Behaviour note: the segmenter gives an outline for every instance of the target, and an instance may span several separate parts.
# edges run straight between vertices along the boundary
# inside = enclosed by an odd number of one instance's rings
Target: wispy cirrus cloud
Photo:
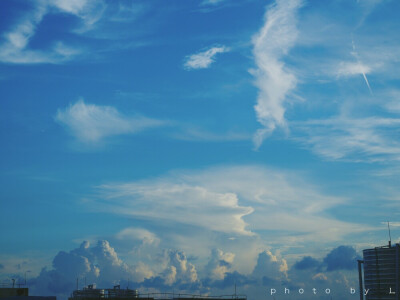
[[[55,117],[55,120],[66,127],[71,134],[79,141],[88,144],[95,144],[101,141],[106,137],[125,134],[132,134],[152,127],[156,127],[165,124],[161,121],[140,116],[136,117],[129,117],[122,114],[115,108],[110,106],[100,106],[93,104],[87,104],[82,100],[80,100],[64,109],[59,109]]]
[[[357,17],[353,19],[346,15],[339,22],[330,15],[330,11],[337,8],[329,5],[323,8],[325,12],[318,8],[313,12],[313,8],[306,8],[298,25],[298,39],[296,39],[297,30],[295,21],[300,2],[293,1],[277,2],[267,10],[265,26],[254,38],[254,56],[258,69],[253,72],[259,92],[256,108],[257,119],[264,126],[253,136],[256,149],[268,135],[278,127],[291,129],[290,138],[299,141],[323,158],[330,160],[382,162],[387,161],[397,161],[399,157],[399,142],[397,130],[399,113],[397,86],[398,74],[393,70],[399,63],[395,54],[400,45],[394,38],[393,19],[380,19],[378,28],[374,22],[358,22],[359,18],[364,18],[363,10],[356,2],[352,10]],[[286,106],[298,80],[303,84],[296,87],[296,94],[304,100],[304,111],[300,106],[301,115],[293,110],[289,121],[285,116]],[[279,47],[277,54],[268,48],[281,44],[273,42],[274,24],[279,24],[275,30],[285,37],[281,43],[286,47]],[[289,62],[297,69],[295,74],[285,67],[285,54],[292,49]],[[293,3],[292,10],[282,8]],[[257,42],[265,41],[257,50]],[[291,13],[290,22],[284,18]],[[272,73],[274,63],[279,67]],[[372,9],[373,5],[368,13],[374,13]],[[265,31],[264,39],[260,38]],[[281,87],[279,79],[284,83]],[[285,44],[286,39],[291,43]],[[376,3],[381,1],[370,1]]]
[[[300,137],[294,138],[311,147],[314,152],[330,160],[336,160],[340,159],[352,161],[385,161],[389,160],[396,161],[400,161],[400,142],[396,137],[400,120],[399,118],[371,117],[356,118],[343,115],[323,120],[313,120],[296,123],[296,128],[303,134],[305,134],[304,138]]]
[[[77,31],[84,31],[88,29],[100,19],[105,7],[103,0],[91,1],[74,1],[59,0],[55,1],[35,1],[33,10],[28,13],[8,32],[4,33],[5,41],[0,46],[0,61],[8,63],[21,64],[54,63],[61,63],[68,60],[81,53],[81,50],[75,47],[66,45],[60,40],[56,41],[49,47],[45,49],[33,49],[28,46],[30,42],[36,33],[38,26],[46,15],[56,12],[60,12],[70,14],[79,18],[82,22],[82,27]]]
[[[242,141],[246,141],[251,140],[251,135],[249,132],[248,134],[239,132],[232,132],[218,133],[203,129],[190,127],[190,125],[181,125],[181,130],[172,134],[172,137],[179,140],[189,141],[210,142],[221,142]]]
[[[99,21],[103,14],[105,10],[106,6],[105,2],[102,0],[88,1],[90,0],[56,0],[52,5],[62,11],[73,15],[79,17],[82,21],[82,27],[78,31],[82,32],[91,28],[95,23]]]
[[[30,40],[35,33],[36,27],[41,21],[48,10],[47,5],[39,4],[34,11],[30,13],[27,17],[18,24],[9,32],[4,34],[5,42],[0,47],[0,59],[2,62],[19,63],[31,63],[46,62],[46,55],[38,51],[27,50],[26,48]]]
[[[302,1],[298,0],[293,0],[287,1],[277,0],[274,4],[268,7],[265,16],[265,22],[263,26],[253,39],[253,50],[255,62],[257,69],[251,71],[256,79],[255,83],[259,90],[255,109],[258,121],[263,127],[257,131],[253,138],[255,147],[259,148],[265,138],[271,134],[277,127],[286,128],[285,111],[285,103],[290,92],[296,87],[297,81],[296,77],[285,65],[283,58],[296,43],[297,35],[296,21],[298,9],[302,6]]]
[[[345,76],[362,75],[369,90],[372,95],[372,90],[369,82],[367,76],[368,73],[371,72],[371,68],[361,62],[355,46],[354,39],[352,42],[352,46],[353,50],[351,54],[353,55],[356,60],[356,62],[341,62],[338,71],[338,76]]]
[[[337,73],[340,76],[349,76],[361,74],[363,75],[368,74],[371,70],[372,69],[368,66],[358,62],[342,62],[339,66]]]
[[[215,56],[219,53],[224,53],[229,51],[231,50],[227,47],[223,46],[216,46],[207,50],[194,54],[187,56],[185,60],[184,67],[187,70],[198,69],[202,69],[209,68],[211,64],[215,61]]]

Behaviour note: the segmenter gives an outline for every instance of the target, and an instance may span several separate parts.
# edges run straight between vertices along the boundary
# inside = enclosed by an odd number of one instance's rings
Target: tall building
[[[358,260],[358,265],[360,289],[360,300],[400,300],[400,244],[392,245],[390,241],[389,244],[385,246],[378,247],[363,250],[363,260]]]

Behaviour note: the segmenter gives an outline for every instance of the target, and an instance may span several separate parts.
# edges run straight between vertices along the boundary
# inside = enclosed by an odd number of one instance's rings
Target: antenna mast
[[[391,247],[391,236],[390,227],[390,223],[391,222],[387,221],[388,225],[389,239],[389,247]]]

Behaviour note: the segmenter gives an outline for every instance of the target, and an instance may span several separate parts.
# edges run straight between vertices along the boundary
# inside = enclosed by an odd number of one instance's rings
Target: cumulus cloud
[[[352,270],[356,269],[357,265],[357,260],[361,258],[353,247],[349,246],[342,245],[333,249],[326,255],[322,261],[316,259],[310,256],[304,256],[301,260],[296,262],[293,266],[293,270],[307,270],[320,272],[321,270],[325,270],[329,272],[340,270]],[[315,275],[315,279],[322,280],[326,280],[326,276],[322,273],[318,273]]]
[[[318,281],[327,281],[328,279],[328,278],[325,274],[321,273],[318,273],[312,277],[313,280]]]
[[[354,270],[343,266],[328,270],[328,265],[324,262],[326,261],[307,256],[293,265],[288,272],[289,282],[293,289],[303,288],[305,291],[304,295],[306,300],[311,295],[317,297],[324,294],[325,289],[329,288],[333,298],[342,298],[347,299],[349,294],[349,287],[356,289],[358,294],[358,273]],[[357,256],[353,255],[352,251],[345,253],[346,251],[339,250],[345,257],[340,258],[337,256],[330,261],[330,266],[334,266],[334,261],[336,261],[341,265],[340,260],[346,261],[344,265],[351,264],[357,265]],[[336,253],[337,249],[348,246],[338,246],[325,256],[330,258],[332,253]],[[315,288],[316,295],[311,289],[311,288]],[[300,262],[302,264],[300,269],[298,263]]]
[[[298,268],[295,263],[290,269],[283,255],[266,250],[259,252],[256,263],[252,272],[247,274],[232,270],[235,254],[217,249],[212,250],[210,259],[205,266],[205,271],[202,278],[198,274],[196,266],[188,260],[186,253],[181,250],[159,249],[159,259],[154,260],[151,265],[147,265],[140,261],[134,266],[127,265],[119,256],[114,248],[106,241],[100,241],[93,247],[86,241],[77,248],[69,252],[61,251],[53,259],[53,269],[49,270],[43,268],[39,275],[28,282],[33,294],[48,295],[55,295],[59,298],[66,298],[76,286],[76,278],[86,278],[87,284],[96,283],[98,287],[105,288],[111,287],[115,284],[127,284],[128,277],[135,288],[140,290],[144,288],[157,292],[169,291],[173,288],[180,293],[231,293],[234,286],[242,287],[239,294],[245,290],[248,297],[255,298],[265,294],[265,287],[278,288],[282,286],[292,288],[304,287],[310,293],[310,284],[320,291],[328,286],[338,296],[342,291],[344,295],[349,286],[356,287],[357,273],[342,274],[341,270],[351,270],[351,263],[356,262],[357,257],[353,248],[346,246],[339,246],[328,253],[323,261],[326,271],[308,267],[317,260],[306,256],[302,261],[308,265],[304,268]],[[159,271],[153,271],[160,266]]]
[[[64,109],[59,109],[55,117],[55,120],[66,127],[70,132],[74,136],[81,142],[89,144],[94,144],[110,136],[125,134],[132,134],[152,127],[159,126],[163,123],[160,121],[143,117],[128,117],[121,114],[116,108],[109,106],[100,106],[93,104],[87,104],[82,100],[80,100]]]
[[[298,270],[314,269],[318,267],[320,264],[320,262],[310,256],[306,256],[301,259],[301,260],[296,262],[293,267]]]
[[[186,70],[197,69],[204,69],[210,67],[211,64],[215,61],[215,57],[218,53],[222,53],[230,51],[228,50],[230,49],[224,46],[217,46],[209,49],[186,57],[185,61],[184,66]]]
[[[201,284],[198,278],[196,267],[191,263],[188,260],[185,253],[180,250],[165,249],[162,253],[162,261],[161,261],[163,269],[158,275],[145,280],[142,285],[148,288],[154,288],[164,290],[170,289],[172,287],[178,288],[182,291],[190,291],[192,292],[196,291],[200,288]]]
[[[357,265],[357,259],[361,259],[354,248],[350,246],[346,246],[342,245],[334,249],[325,257],[323,261],[327,268],[327,271],[344,270],[349,270],[356,269]]]
[[[273,5],[268,8],[265,15],[265,22],[263,26],[253,39],[253,50],[255,62],[257,69],[251,71],[256,79],[256,85],[259,91],[255,108],[258,122],[264,127],[259,129],[254,136],[254,143],[256,148],[260,147],[264,139],[274,131],[276,127],[286,128],[285,111],[285,103],[290,92],[296,87],[297,81],[296,77],[285,65],[283,61],[284,57],[295,44],[297,37],[297,31],[296,24],[297,12],[303,2],[299,0],[282,1],[284,0],[277,0]]]
[[[167,267],[163,274],[164,277],[168,285],[170,285],[178,280],[183,283],[192,283],[198,281],[197,272],[195,266],[189,262],[188,263],[186,255],[183,251],[175,250],[165,250],[164,253],[166,260]]]
[[[43,268],[38,277],[31,279],[29,283],[32,288],[33,294],[48,295],[52,295],[57,294],[64,298],[72,292],[76,286],[76,279],[86,278],[87,283],[96,283],[101,286],[108,287],[123,280],[130,279],[139,282],[153,275],[152,271],[142,262],[132,267],[129,266],[120,259],[114,248],[110,246],[109,241],[98,241],[96,246],[90,247],[90,242],[84,242],[77,248],[68,252],[61,251],[53,258],[53,269],[49,270]]]
[[[212,280],[221,280],[225,278],[226,274],[231,269],[233,261],[234,261],[235,254],[230,252],[228,252],[224,253],[222,250],[214,248],[211,253],[211,257],[209,262],[207,266],[206,267],[208,275]]]
[[[258,256],[257,262],[252,274],[255,278],[261,279],[263,284],[267,285],[277,281],[281,282],[287,280],[288,276],[287,274],[288,266],[286,260],[277,256],[272,254],[270,250],[262,251]]]
[[[150,267],[146,264],[140,261],[137,264],[132,267],[132,269],[134,276],[132,277],[133,281],[140,282],[142,282],[148,278],[150,278],[154,276],[154,273]]]

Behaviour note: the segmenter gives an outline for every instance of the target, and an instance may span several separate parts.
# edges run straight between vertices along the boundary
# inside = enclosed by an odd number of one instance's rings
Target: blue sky
[[[0,1],[0,155],[1,207],[0,278],[5,281],[28,272],[31,289],[38,294],[68,295],[78,276],[106,286],[129,279],[140,289],[169,290],[175,289],[206,293],[232,292],[234,282],[253,299],[265,294],[266,288],[272,286],[329,286],[344,294],[351,285],[357,286],[357,275],[353,264],[363,248],[386,244],[388,237],[385,221],[392,221],[392,239],[399,240],[400,117],[399,38],[398,2],[382,0],[320,1],[282,0],[272,1],[250,0],[90,1]],[[54,278],[62,278],[72,286],[66,287]]]

